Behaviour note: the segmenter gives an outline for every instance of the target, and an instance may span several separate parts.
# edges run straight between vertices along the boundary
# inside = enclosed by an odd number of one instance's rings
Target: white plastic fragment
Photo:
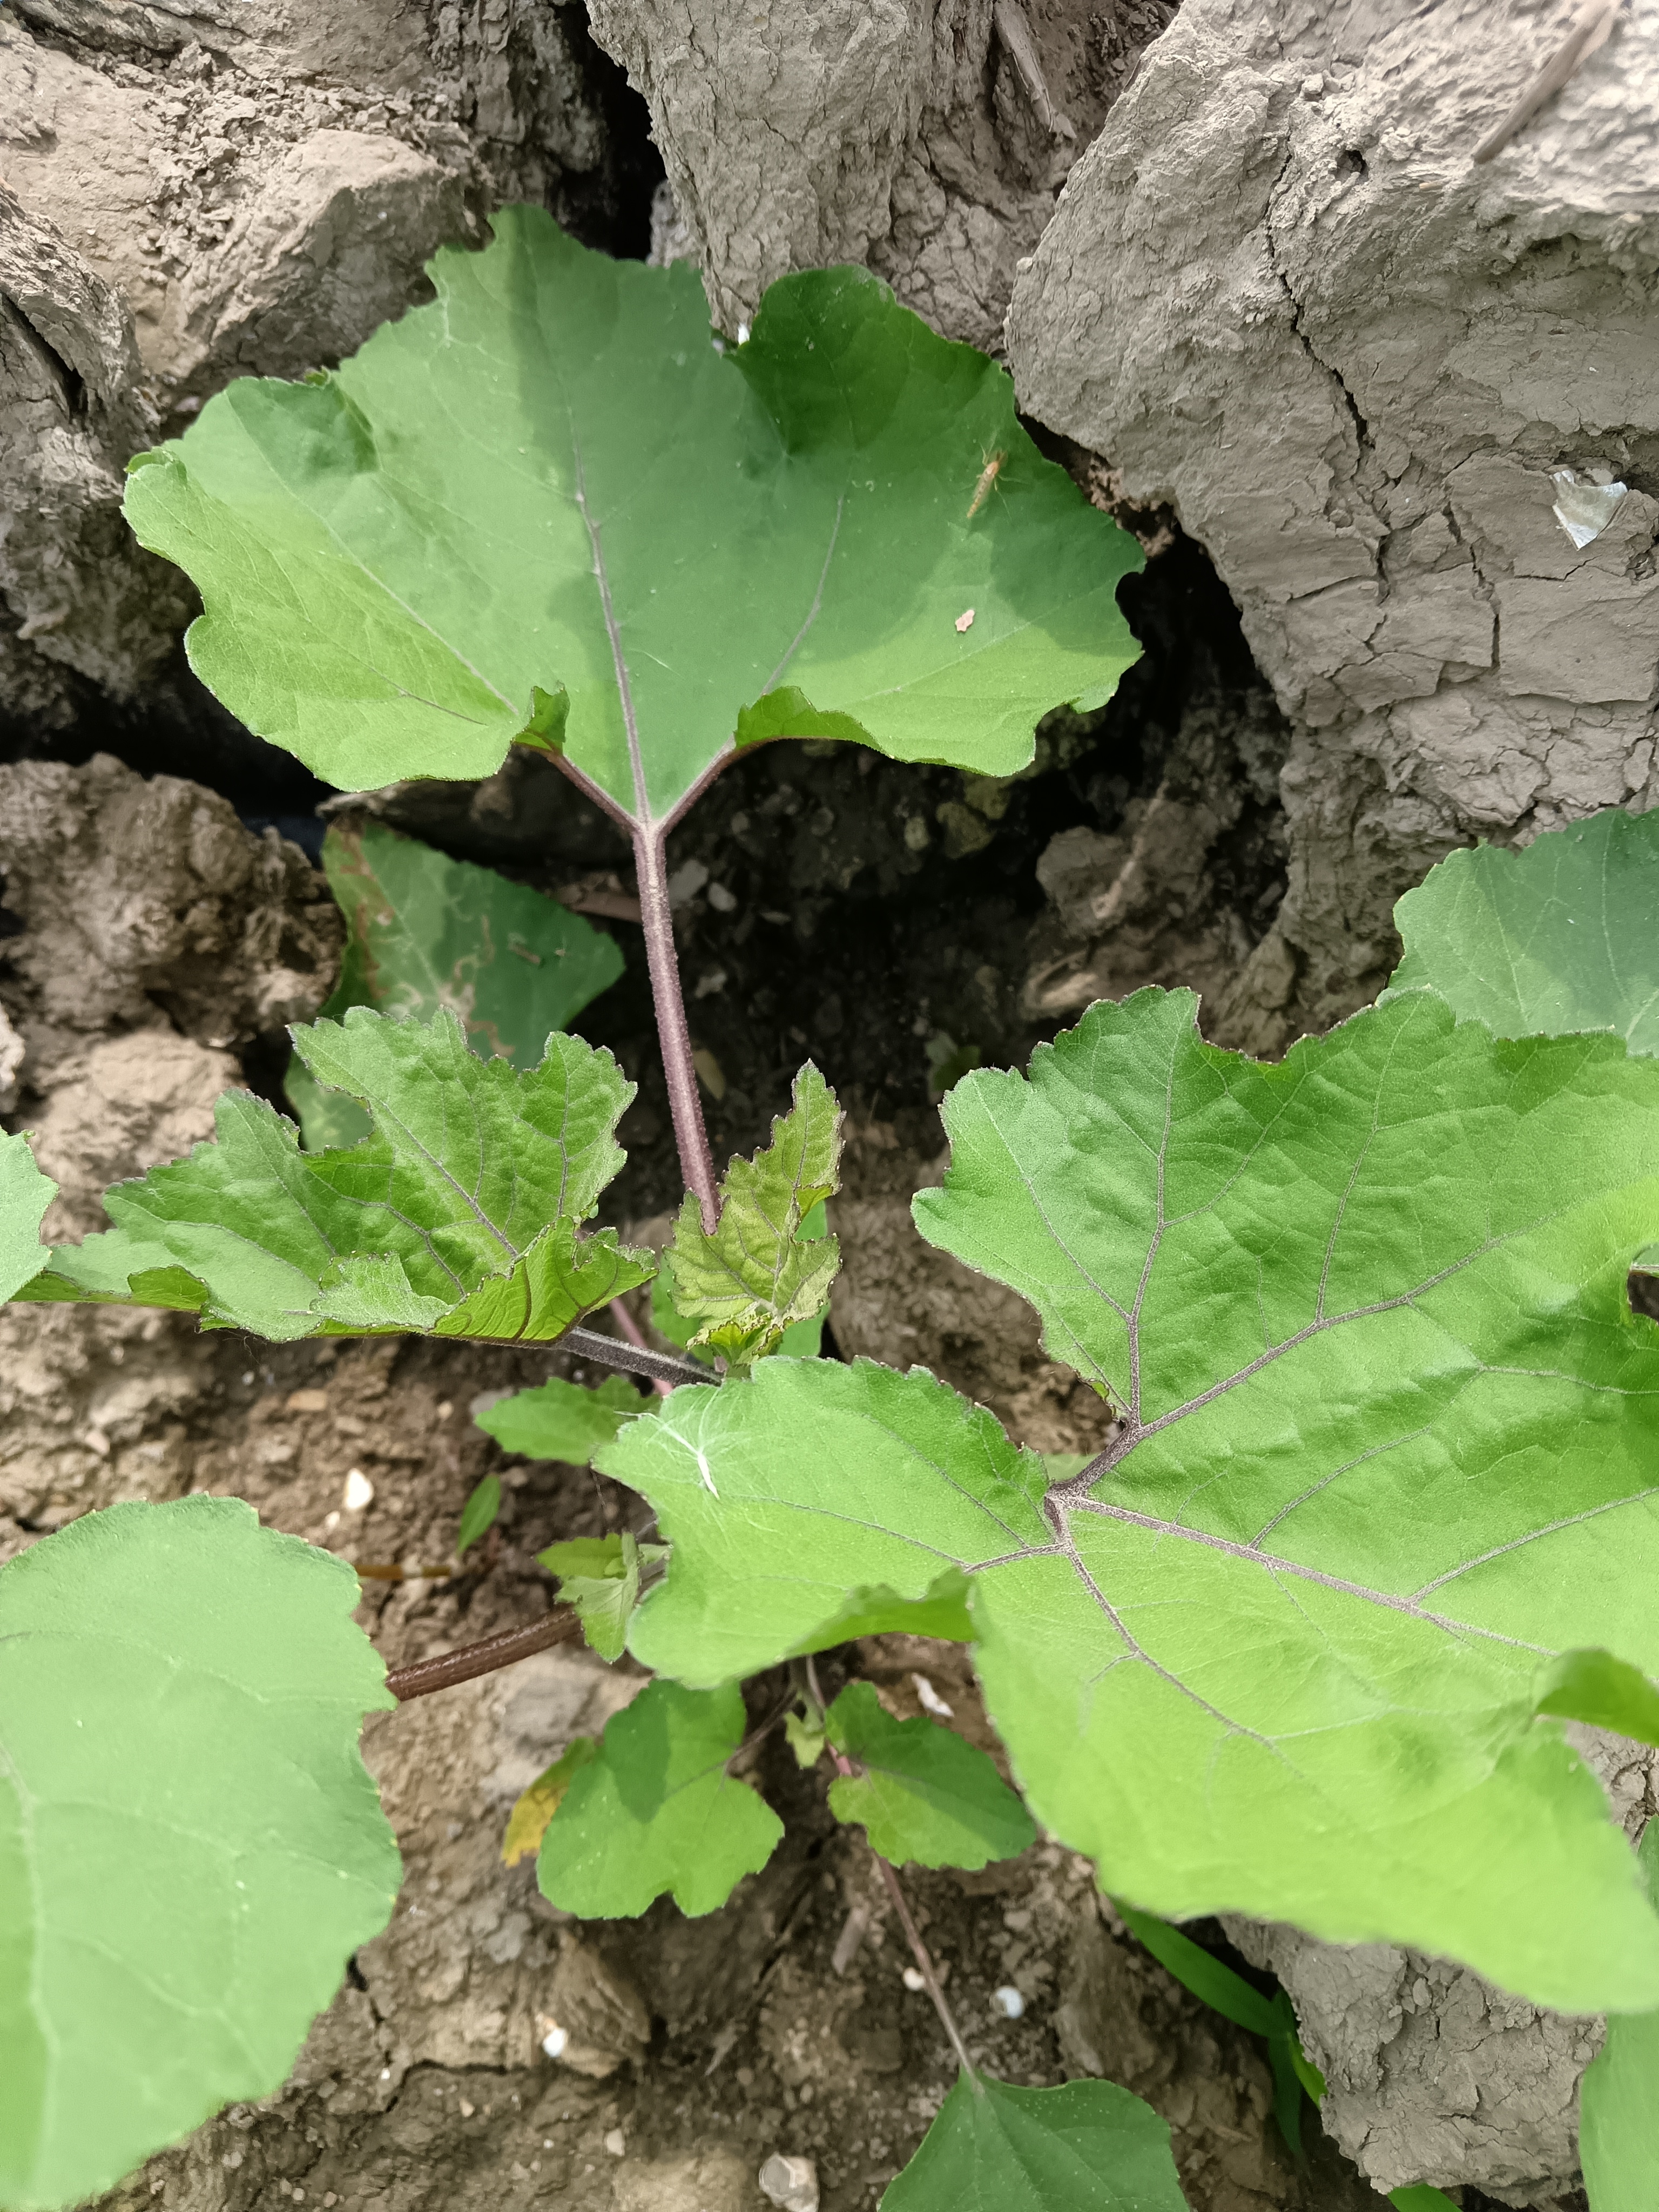
[[[815,2162],[808,2158],[772,2154],[760,2169],[758,2179],[762,2193],[781,2212],[818,2212],[819,2190]]]
[[[352,1468],[346,1476],[343,1496],[343,1504],[346,1510],[355,1512],[364,1510],[373,1502],[375,1493],[374,1485],[360,1468]]]
[[[913,1673],[911,1679],[916,1690],[918,1698],[924,1710],[937,1717],[948,1719],[954,1717],[953,1708],[939,1695],[929,1678],[920,1673]]]
[[[1006,2019],[1017,2020],[1023,2016],[1025,2008],[1025,2001],[1018,1990],[1012,1985],[1003,1985],[994,1990],[991,2000],[994,2008]]]
[[[1553,507],[1554,515],[1576,547],[1582,550],[1598,538],[1612,521],[1628,489],[1625,483],[1615,481],[1604,483],[1580,483],[1573,469],[1565,468],[1553,471],[1552,479],[1558,494]]]
[[[911,1965],[904,1969],[902,1977],[904,1986],[913,1993],[919,1993],[926,1988],[925,1978],[918,1968]]]

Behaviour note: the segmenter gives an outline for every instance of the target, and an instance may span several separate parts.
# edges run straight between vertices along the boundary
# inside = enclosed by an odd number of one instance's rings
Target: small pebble
[[[355,1512],[364,1510],[373,1502],[375,1493],[374,1485],[361,1469],[354,1468],[347,1473],[343,1496],[343,1504],[346,1510]]]
[[[758,2179],[763,2194],[782,2212],[818,2212],[819,2190],[815,2164],[808,2158],[775,2154],[769,2157],[760,2170]]]
[[[709,905],[718,912],[729,914],[736,909],[738,902],[736,896],[722,884],[715,882],[709,884],[707,895]]]
[[[1025,2009],[1025,2001],[1018,1990],[1012,1985],[1003,1985],[994,1991],[991,2000],[994,2008],[1004,2017],[1012,2021],[1022,2017]]]
[[[902,1978],[905,1987],[913,1992],[920,1992],[926,1988],[925,1979],[919,1969],[913,1966],[904,1968]]]
[[[938,1717],[949,1719],[954,1717],[953,1708],[939,1695],[929,1678],[920,1673],[914,1673],[911,1678],[920,1702],[925,1711]]]
[[[568,2043],[568,2033],[561,2027],[554,2026],[543,2039],[541,2048],[545,2054],[551,2058],[556,2059],[562,2057]]]
[[[623,2157],[626,2152],[626,2140],[623,2130],[619,2127],[610,2130],[603,2138],[604,2149],[612,2156]]]
[[[459,2110],[463,2118],[469,2118],[475,2115],[476,2108],[471,2103],[464,2099],[459,2102]]]

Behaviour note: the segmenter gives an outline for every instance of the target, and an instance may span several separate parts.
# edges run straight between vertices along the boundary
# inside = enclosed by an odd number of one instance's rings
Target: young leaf
[[[746,1382],[681,1391],[605,1450],[602,1465],[650,1497],[675,1553],[665,1586],[641,1608],[629,1642],[645,1662],[690,1680],[755,1671],[815,1642],[837,1596],[878,1583],[906,1599],[946,1564],[969,1574],[981,1678],[1035,1816],[1099,1866],[1105,1886],[1172,1918],[1228,1909],[1289,1920],[1334,1942],[1387,1940],[1462,1959],[1505,1987],[1563,2010],[1641,2008],[1659,2001],[1659,1933],[1597,1783],[1537,1708],[1561,1653],[1595,1647],[1647,1676],[1659,1673],[1659,1626],[1649,1600],[1659,1560],[1659,1341],[1624,1297],[1630,1254],[1659,1235],[1659,1067],[1607,1037],[1499,1044],[1426,991],[1404,994],[1265,1067],[1201,1042],[1190,994],[1151,992],[1092,1011],[1019,1075],[970,1075],[946,1107],[954,1161],[944,1189],[915,1202],[924,1233],[1039,1307],[1048,1347],[1114,1396],[1127,1415],[1102,1473],[1043,1494],[1041,1467],[927,1376],[771,1360]]]
[[[653,1327],[681,1349],[690,1353],[699,1325],[696,1320],[682,1315],[674,1302],[668,1269],[664,1268],[653,1278],[651,1287]],[[821,1352],[824,1314],[823,1309],[806,1319],[791,1323],[785,1329],[775,1349],[779,1354],[797,1358],[817,1358]],[[803,1216],[798,1234],[802,1241],[811,1243],[827,1235],[827,1212],[822,1201]]]
[[[501,1478],[492,1474],[485,1475],[476,1486],[464,1505],[458,1529],[456,1550],[458,1559],[494,1525],[499,1513],[501,1499]]]
[[[1659,2158],[1659,2008],[1643,2014],[1609,2017],[1605,2044],[1583,2077],[1580,2092],[1579,2149],[1590,2212],[1652,2212]],[[1659,1820],[1649,1820],[1637,1856],[1650,1899],[1659,1907]]]
[[[854,1776],[839,1778],[829,1789],[829,1803],[837,1820],[864,1826],[872,1850],[892,1863],[978,1869],[992,1861],[1014,1857],[1036,1840],[1036,1831],[1019,1800],[1001,1779],[990,1759],[951,1730],[928,1718],[897,1721],[887,1713],[869,1682],[852,1682],[841,1692],[824,1717],[829,1741],[861,1771]]]
[[[964,2074],[949,2094],[915,2154],[883,2194],[880,2212],[1188,2212],[1164,2122],[1131,2092],[1103,2081],[1076,2080],[1049,2088],[1024,2088]]]
[[[1395,2212],[1459,2212],[1455,2202],[1437,2188],[1426,2185],[1404,2186],[1389,2192],[1388,2200],[1395,2209]],[[1591,2212],[1600,2212],[1600,2208],[1593,2205]]]
[[[485,868],[453,860],[368,817],[331,826],[323,843],[323,866],[349,931],[340,981],[321,1015],[336,1020],[355,1004],[427,1020],[445,1006],[459,1017],[471,1048],[483,1057],[504,1056],[523,1070],[540,1062],[550,1031],[568,1030],[577,1014],[623,973],[623,958],[617,941],[556,902]],[[300,1119],[306,1146],[313,1151],[356,1142],[370,1125],[353,1101],[319,1088],[296,1058],[289,1070],[286,1092]]]
[[[82,2203],[229,2101],[260,2099],[280,2087],[316,2013],[331,2000],[351,1953],[386,1924],[400,1876],[398,1850],[356,1747],[363,1714],[391,1706],[381,1662],[350,1617],[360,1591],[348,1565],[293,1538],[264,1529],[246,1504],[202,1495],[161,1505],[124,1504],[83,1517],[0,1568],[0,2201],[18,2212]]]
[[[723,1904],[743,1875],[764,1867],[783,1832],[782,1824],[752,1789],[727,1774],[726,1765],[744,1739],[745,1717],[741,1692],[733,1685],[705,1692],[654,1680],[607,1723],[598,1756],[574,1775],[543,1838],[538,1881],[551,1903],[581,1917],[638,1917],[659,1894],[670,1892],[686,1915],[697,1917]]]
[[[1115,600],[1121,576],[1141,564],[1136,542],[1093,508],[1020,428],[1007,374],[970,348],[942,341],[862,269],[802,271],[771,288],[746,344],[716,350],[696,271],[616,261],[576,245],[537,208],[501,211],[486,251],[443,250],[429,266],[438,299],[386,325],[336,373],[297,385],[242,377],[209,403],[186,435],[132,464],[126,513],[141,542],[188,570],[204,600],[187,646],[194,670],[245,722],[346,789],[416,775],[487,776],[515,738],[555,746],[641,823],[667,817],[732,742],[787,735],[849,738],[903,757],[1012,774],[1030,759],[1036,719],[1059,701],[1100,704],[1138,652]],[[975,487],[991,451],[1005,456],[994,493],[969,516]]]
[[[1538,838],[1518,853],[1489,846],[1454,852],[1399,902],[1395,913],[1406,951],[1389,988],[1391,993],[1427,984],[1440,992],[1462,1019],[1476,1018],[1505,1038],[1612,1029],[1634,1054],[1659,1054],[1659,811],[1635,817],[1615,808]]]
[[[58,1187],[39,1169],[25,1135],[0,1133],[0,1302],[9,1299],[42,1272],[51,1255],[40,1238],[40,1223]]]
[[[578,1735],[567,1748],[516,1800],[508,1818],[501,1850],[502,1863],[510,1869],[538,1851],[548,1824],[558,1808],[574,1774],[596,1757],[598,1747],[592,1738]]]
[[[623,1425],[650,1411],[652,1404],[624,1376],[614,1376],[591,1388],[556,1378],[500,1401],[478,1415],[477,1423],[507,1450],[533,1460],[555,1461],[574,1466],[589,1464],[592,1452],[612,1438]]]
[[[799,1766],[808,1771],[817,1763],[823,1752],[826,1738],[821,1713],[815,1708],[808,1714],[793,1709],[785,1715],[784,1724],[786,1739]]]
[[[620,1658],[624,1649],[629,1620],[637,1602],[642,1568],[666,1556],[666,1547],[639,1544],[629,1532],[556,1543],[538,1555],[539,1565],[560,1580],[559,1598],[576,1608],[588,1645],[611,1663]]]
[[[839,1243],[830,1235],[805,1238],[804,1220],[837,1188],[842,1115],[822,1074],[809,1062],[794,1079],[792,1110],[774,1121],[772,1142],[751,1160],[732,1159],[721,1185],[722,1212],[712,1236],[702,1230],[698,1200],[688,1193],[665,1255],[678,1313],[701,1324],[690,1340],[690,1348],[720,1354],[739,1369],[775,1350],[789,1326],[811,1321],[823,1308],[839,1264]]]
[[[376,1133],[349,1151],[309,1155],[298,1151],[294,1127],[247,1093],[228,1093],[216,1108],[216,1141],[106,1194],[115,1231],[58,1253],[27,1292],[200,1305],[211,1323],[248,1328],[272,1340],[381,1329],[507,1339],[553,1339],[587,1311],[649,1277],[651,1255],[622,1249],[610,1230],[591,1237],[577,1232],[623,1158],[612,1131],[632,1092],[609,1055],[568,1036],[551,1036],[543,1064],[526,1073],[469,1052],[456,1017],[446,1011],[424,1025],[352,1008],[343,1020],[295,1030],[296,1046],[313,1074],[370,1108]]]

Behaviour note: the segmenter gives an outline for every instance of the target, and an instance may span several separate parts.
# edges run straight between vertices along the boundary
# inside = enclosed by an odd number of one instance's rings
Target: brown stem
[[[635,825],[633,834],[638,887],[653,1004],[678,1150],[686,1188],[697,1198],[705,1232],[712,1235],[718,1224],[720,1211],[713,1164],[702,1115],[679,973],[666,878],[665,835],[659,827]]]
[[[400,1703],[453,1686],[501,1668],[538,1652],[575,1638],[580,1632],[580,1618],[573,1608],[558,1607],[530,1627],[504,1632],[461,1647],[453,1652],[386,1672],[386,1686]]]
[[[617,1326],[629,1343],[640,1351],[647,1349],[645,1338],[623,1299],[619,1297],[611,1301],[610,1310]],[[653,1388],[663,1398],[672,1395],[673,1384],[659,1376],[653,1377]]]

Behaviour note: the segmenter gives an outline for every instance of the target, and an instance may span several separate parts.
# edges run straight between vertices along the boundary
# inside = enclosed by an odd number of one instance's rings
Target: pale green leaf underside
[[[1659,2009],[1647,2014],[1609,2019],[1606,2043],[1584,2075],[1580,2089],[1579,2150],[1591,2212],[1653,2212],[1659,2166]],[[1650,1899],[1659,1906],[1659,1821],[1650,1821],[1644,1832],[1638,1856]]]
[[[981,2075],[977,2086],[962,2076],[935,2118],[920,2149],[881,2197],[881,2212],[1187,2212],[1166,2124],[1141,2100],[1112,2082],[1079,2080],[1050,2088],[1016,2088]]]
[[[310,1073],[367,1107],[375,1133],[346,1151],[302,1154],[293,1126],[250,1094],[234,1091],[217,1102],[216,1141],[105,1194],[114,1230],[59,1251],[26,1296],[177,1304],[274,1340],[385,1330],[532,1340],[555,1338],[585,1313],[651,1276],[652,1255],[618,1246],[614,1231],[579,1233],[624,1157],[613,1139],[616,1122],[633,1093],[608,1054],[556,1033],[540,1066],[526,1072],[472,1054],[453,1013],[422,1024],[353,1007],[341,1024],[325,1021],[292,1033]]]
[[[1651,1589],[1659,1564],[1659,1340],[1624,1297],[1630,1254],[1659,1232],[1659,1068],[1601,1037],[1500,1046],[1426,992],[1401,996],[1267,1068],[1201,1043],[1189,994],[1149,993],[1092,1012],[1020,1076],[972,1075],[947,1103],[954,1161],[944,1189],[915,1201],[924,1233],[1039,1307],[1048,1346],[1130,1409],[1115,1466],[1050,1496],[1051,1523],[1027,1486],[1036,1464],[929,1378],[769,1361],[746,1384],[684,1391],[605,1451],[605,1468],[649,1495],[675,1551],[668,1581],[637,1615],[632,1645],[649,1664],[696,1679],[752,1671],[813,1637],[839,1590],[877,1583],[910,1598],[948,1562],[971,1572],[978,1662],[991,1710],[1032,1810],[1131,1900],[1176,1919],[1228,1908],[1291,1921],[1336,1941],[1386,1939],[1464,1959],[1500,1984],[1565,2009],[1643,2007],[1659,2000],[1659,1934],[1597,1785],[1534,1706],[1558,1653],[1590,1646],[1659,1675]]]
[[[622,974],[624,963],[617,942],[558,902],[483,867],[453,860],[368,817],[331,825],[323,844],[323,867],[348,927],[339,984],[320,1012],[337,1021],[353,1005],[428,1020],[444,1007],[460,1019],[471,1048],[483,1057],[503,1056],[523,1070],[539,1063],[550,1032],[568,1030],[581,1010]],[[368,1132],[368,1118],[353,1101],[319,1087],[296,1056],[284,1084],[308,1151],[353,1143]]]
[[[576,1609],[588,1645],[611,1663],[620,1658],[625,1647],[628,1621],[638,1600],[642,1569],[665,1556],[665,1547],[639,1544],[631,1533],[625,1531],[600,1538],[574,1540],[556,1544],[538,1555],[539,1565],[559,1579],[559,1598]]]
[[[556,1378],[498,1401],[478,1416],[477,1423],[507,1450],[532,1460],[560,1462],[574,1466],[587,1465],[594,1450],[614,1437],[621,1425],[648,1411],[650,1403],[624,1377],[613,1376],[591,1389]]]
[[[789,1328],[811,1321],[823,1309],[839,1265],[839,1244],[832,1235],[806,1235],[805,1224],[837,1188],[842,1116],[833,1093],[815,1066],[808,1063],[795,1078],[791,1110],[774,1121],[771,1142],[750,1159],[733,1158],[720,1184],[721,1217],[713,1235],[704,1231],[696,1199],[686,1195],[665,1257],[677,1315],[697,1323],[690,1346],[720,1353],[737,1366],[775,1351]]]
[[[516,736],[564,743],[572,761],[630,811],[636,808],[605,591],[640,735],[650,815],[665,817],[732,740],[790,733],[860,738],[895,755],[1010,774],[1030,759],[1035,721],[1060,701],[1098,704],[1138,653],[1115,601],[1117,581],[1141,562],[1134,540],[1091,507],[1018,425],[1011,380],[982,355],[939,338],[863,270],[804,271],[771,288],[746,345],[717,353],[696,272],[615,261],[580,247],[535,208],[499,213],[484,252],[444,249],[429,268],[439,298],[385,327],[332,376],[301,385],[241,378],[213,399],[185,436],[134,464],[126,510],[140,541],[189,571],[205,605],[188,639],[195,671],[244,721],[345,788],[420,775],[486,776]],[[992,451],[1007,454],[992,495],[968,519],[976,483]]]
[[[39,1273],[48,1258],[40,1234],[41,1222],[58,1188],[37,1166],[25,1135],[0,1133],[0,1302],[10,1297]]]
[[[872,1850],[891,1863],[976,1869],[994,1860],[1016,1856],[1036,1840],[1036,1830],[1017,1796],[1006,1786],[990,1758],[950,1729],[930,1719],[896,1720],[885,1711],[872,1684],[854,1681],[837,1698],[824,1718],[829,1741],[861,1771],[831,1783],[828,1800],[837,1820],[864,1826]]]
[[[782,1824],[748,1784],[727,1776],[725,1766],[744,1739],[745,1719],[742,1694],[734,1686],[705,1692],[653,1681],[607,1723],[598,1755],[574,1775],[543,1838],[538,1870],[542,1892],[558,1907],[587,1919],[639,1916],[657,1896],[669,1892],[687,1916],[698,1917],[722,1905],[743,1875],[763,1868],[783,1832]]]
[[[1477,1018],[1504,1038],[1612,1029],[1638,1054],[1659,1054],[1659,811],[1636,817],[1612,809],[1567,829],[1542,835],[1519,853],[1488,846],[1453,853],[1396,904],[1395,917],[1406,951],[1389,990],[1430,985],[1447,999],[1461,1019]]]
[[[315,2014],[331,2000],[351,1953],[386,1925],[401,1875],[397,1848],[356,1747],[364,1712],[390,1706],[381,1662],[350,1617],[359,1588],[348,1566],[295,1539],[263,1529],[246,1504],[201,1496],[164,1505],[126,1504],[82,1518],[0,1569],[0,2201],[15,2212],[82,2203],[229,2101],[258,2099],[280,2087]]]

